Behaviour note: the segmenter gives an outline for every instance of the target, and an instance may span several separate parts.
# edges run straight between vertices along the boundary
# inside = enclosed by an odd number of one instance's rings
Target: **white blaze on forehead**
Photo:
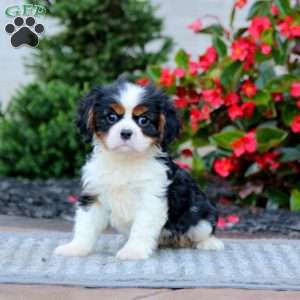
[[[140,86],[131,83],[127,83],[121,88],[119,96],[120,98],[119,100],[124,107],[126,111],[126,112],[130,111],[139,104],[142,98],[144,91],[144,89]]]

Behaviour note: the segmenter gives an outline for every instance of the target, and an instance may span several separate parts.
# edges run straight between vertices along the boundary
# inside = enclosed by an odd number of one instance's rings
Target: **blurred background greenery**
[[[63,29],[53,35],[43,37],[40,42],[28,67],[35,76],[33,82],[18,90],[11,100],[6,113],[1,115],[0,120],[0,175],[31,178],[72,177],[77,175],[86,153],[86,147],[76,134],[74,126],[74,118],[78,100],[82,96],[93,86],[108,83],[124,73],[134,77],[144,70],[151,64],[160,64],[166,61],[169,52],[172,46],[172,40],[162,34],[162,20],[155,15],[155,7],[148,1],[126,0],[85,0],[74,3],[67,0],[58,0],[42,3],[47,6],[48,16],[56,18]],[[149,43],[155,43],[155,50],[149,50]]]

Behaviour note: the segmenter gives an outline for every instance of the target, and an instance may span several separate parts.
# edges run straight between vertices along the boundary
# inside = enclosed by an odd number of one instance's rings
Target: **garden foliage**
[[[192,156],[192,164],[182,164],[185,168],[190,168],[203,182],[203,178],[215,176],[230,182],[230,195],[239,202],[266,205],[270,207],[289,207],[293,210],[300,210],[300,60],[300,4],[287,0],[264,0],[254,1],[248,13],[248,26],[241,28],[234,28],[234,21],[237,11],[245,6],[248,0],[236,0],[230,16],[229,28],[225,28],[222,24],[203,25],[200,18],[188,26],[197,34],[209,34],[213,40],[211,46],[197,58],[192,57],[183,49],[179,50],[175,58],[176,65],[174,69],[154,67],[149,68],[146,79],[139,80],[140,84],[146,84],[148,77],[167,90],[181,114],[183,125],[183,134],[177,145],[178,154],[183,158],[187,156]],[[209,146],[208,154],[200,155],[203,146]]]
[[[20,89],[12,99],[6,112],[0,116],[0,175],[32,178],[71,177],[77,174],[85,156],[85,147],[75,133],[74,124],[74,118],[78,99],[89,90],[92,86],[110,82],[115,79],[123,73],[133,73],[145,70],[147,65],[161,63],[165,61],[171,46],[171,40],[161,35],[162,25],[162,20],[155,16],[155,9],[148,1],[130,0],[121,1],[117,0],[85,0],[79,1],[55,0],[47,2],[47,10],[50,17],[56,18],[60,25],[58,32],[53,35],[47,35],[47,27],[45,35],[40,42],[29,65],[35,76],[34,82]],[[149,44],[155,43],[155,48],[150,49]]]

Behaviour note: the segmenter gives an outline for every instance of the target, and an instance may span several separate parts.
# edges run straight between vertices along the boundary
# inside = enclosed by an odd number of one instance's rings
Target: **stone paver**
[[[270,300],[300,300],[300,292],[271,291],[257,290],[225,289],[192,289],[178,290],[156,289],[90,289],[71,287],[45,286],[33,286],[11,285],[0,285],[0,300],[62,300],[66,299],[79,300],[136,300],[144,299],[153,300]]]
[[[158,300],[247,300],[300,300],[300,292],[284,291],[247,290],[239,289],[186,289],[182,290],[156,289],[89,289],[77,287],[59,286],[31,285],[1,284],[0,287],[0,300],[62,300],[66,299],[79,300],[137,300],[141,299]],[[54,220],[43,220],[0,215],[0,231],[24,231],[33,233],[39,231],[71,231],[71,223],[60,219]]]

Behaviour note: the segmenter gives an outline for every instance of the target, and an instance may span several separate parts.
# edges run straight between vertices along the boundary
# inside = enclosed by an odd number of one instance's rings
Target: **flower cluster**
[[[179,163],[184,168],[193,172],[198,176],[205,176],[210,173],[226,179],[231,183],[237,196],[246,195],[255,199],[264,198],[266,203],[274,190],[280,191],[272,200],[281,198],[278,195],[296,195],[300,166],[300,91],[299,58],[295,57],[300,50],[300,5],[283,0],[255,1],[250,9],[248,28],[226,29],[221,24],[205,25],[205,19],[198,18],[187,27],[197,34],[212,34],[212,45],[197,57],[193,57],[181,48],[175,56],[176,68],[150,68],[148,76],[171,95],[183,121],[183,137],[177,144]],[[236,12],[246,6],[248,0],[236,0],[231,15],[234,19]],[[203,146],[209,146],[211,151],[199,157],[197,149]],[[298,206],[293,201],[286,203],[287,196],[279,201],[281,206],[290,205],[300,207],[300,195]],[[180,163],[181,157],[186,157],[187,152],[192,163]],[[259,196],[257,190],[248,186],[260,186]],[[139,84],[147,84],[147,80],[141,79]],[[181,151],[183,146],[186,151]]]

